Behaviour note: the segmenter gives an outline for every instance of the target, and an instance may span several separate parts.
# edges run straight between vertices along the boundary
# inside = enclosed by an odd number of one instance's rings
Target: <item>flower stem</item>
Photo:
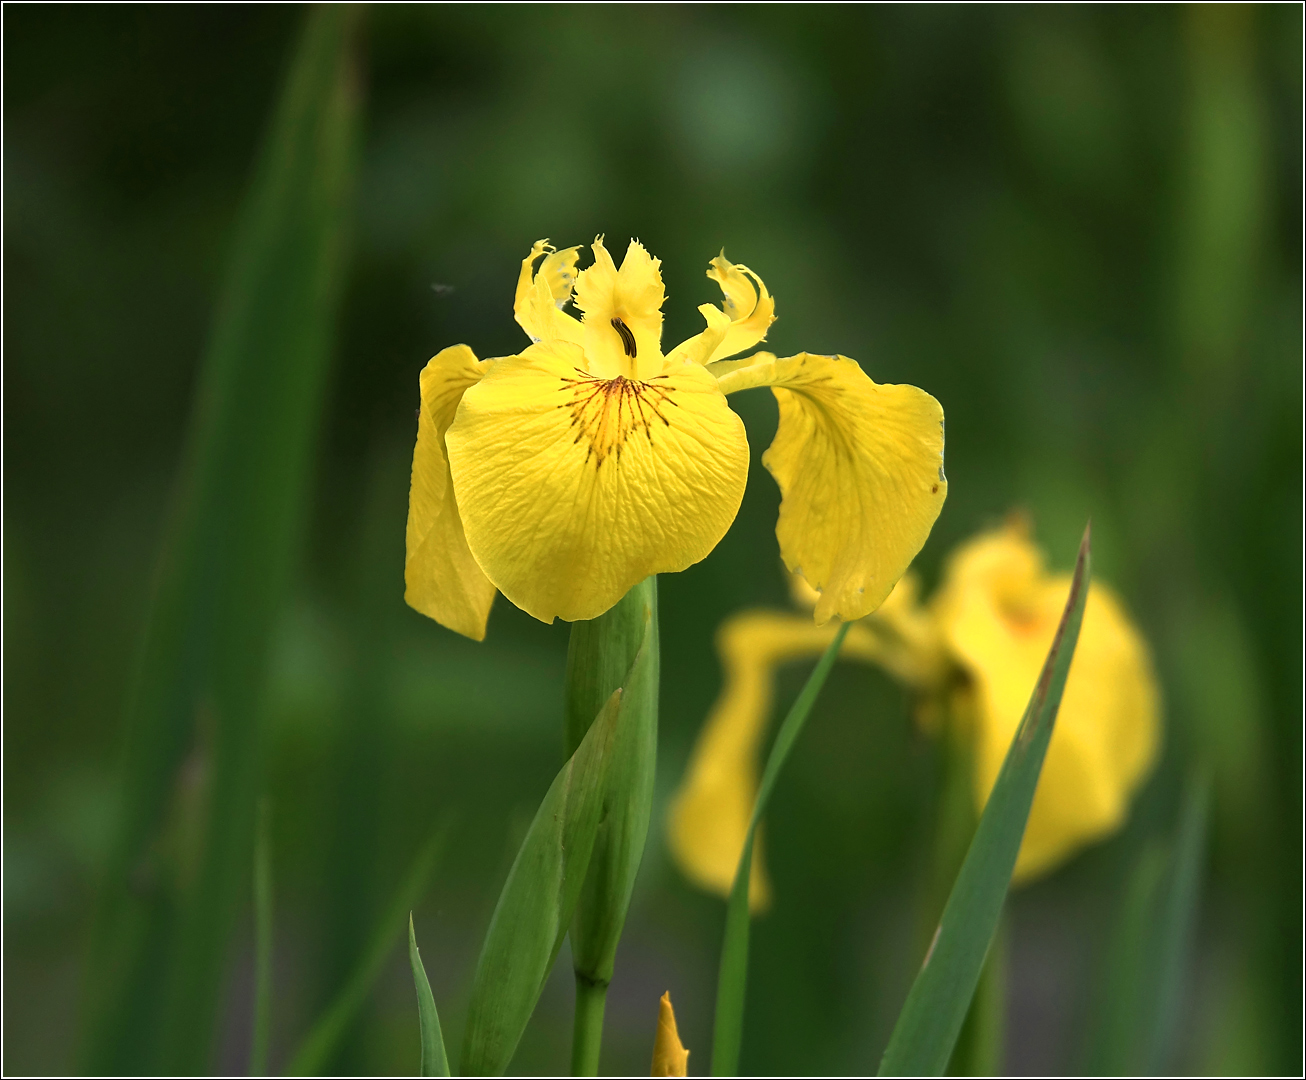
[[[576,978],[576,995],[571,1072],[573,1076],[598,1076],[598,1070],[606,996],[607,984],[593,981],[577,971]]]
[[[635,586],[618,604],[595,620],[573,624],[569,648],[564,708],[568,754],[581,742],[598,712],[617,689],[621,689],[620,710],[603,799],[603,816],[569,932],[577,985],[573,1071],[574,1075],[597,1075],[606,989],[612,979],[617,949],[643,853],[651,815],[656,757],[659,662],[656,579],[651,577]]]

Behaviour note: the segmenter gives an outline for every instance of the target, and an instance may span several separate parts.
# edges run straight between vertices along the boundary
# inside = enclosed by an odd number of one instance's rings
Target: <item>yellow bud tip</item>
[[[687,1077],[687,1064],[689,1053],[682,1045],[678,1034],[674,1012],[669,993],[665,992],[660,1000],[659,1015],[652,1060],[651,1077]]]

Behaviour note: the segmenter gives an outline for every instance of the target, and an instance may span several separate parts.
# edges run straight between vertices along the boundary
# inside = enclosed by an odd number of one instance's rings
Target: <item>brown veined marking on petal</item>
[[[585,463],[593,457],[598,469],[608,455],[614,453],[619,462],[622,448],[632,432],[642,428],[652,444],[652,417],[660,419],[666,427],[671,424],[660,408],[665,405],[678,406],[668,389],[621,376],[611,379],[600,379],[576,368],[577,378],[561,378],[564,387],[570,390],[571,400],[556,407],[571,409],[571,427],[578,429],[573,443],[578,444],[584,437],[589,439]],[[655,381],[666,376],[654,376]]]
[[[625,355],[630,358],[636,358],[637,352],[636,342],[633,333],[620,317],[612,317],[611,324],[621,338]]]

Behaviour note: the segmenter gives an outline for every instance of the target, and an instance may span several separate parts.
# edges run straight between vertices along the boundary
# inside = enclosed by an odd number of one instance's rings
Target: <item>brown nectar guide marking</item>
[[[665,405],[676,405],[669,389],[654,384],[667,376],[656,376],[650,381],[632,380],[620,375],[612,379],[601,379],[577,369],[577,377],[560,380],[571,391],[571,400],[558,408],[570,408],[572,415],[571,427],[578,429],[574,444],[587,437],[589,441],[586,463],[593,457],[598,469],[609,454],[614,453],[619,462],[622,448],[633,433],[642,429],[651,444],[654,418],[669,427],[671,423],[661,411]]]

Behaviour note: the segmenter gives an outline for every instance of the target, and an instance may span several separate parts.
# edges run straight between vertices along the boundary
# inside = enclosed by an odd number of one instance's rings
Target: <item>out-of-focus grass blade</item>
[[[1086,1049],[1085,1075],[1132,1075],[1141,1070],[1142,1032],[1151,1026],[1148,985],[1156,966],[1152,948],[1158,908],[1169,864],[1169,854],[1164,845],[1154,840],[1141,849],[1129,873],[1120,910],[1115,921],[1105,959],[1105,977]]]
[[[752,858],[756,831],[778,776],[836,659],[850,624],[844,623],[824,652],[777,733],[763,773],[740,860],[727,906],[726,924],[720,964],[713,1041],[712,1076],[733,1076],[738,1074],[738,1062],[741,1046],[747,979],[750,921],[749,895]]]
[[[85,1070],[92,1073],[192,1073],[207,1070],[230,932],[247,886],[261,768],[262,716],[267,648],[298,547],[344,264],[344,243],[356,171],[358,106],[350,46],[355,15],[349,6],[324,5],[308,11],[239,219],[196,395],[178,493],[169,522],[128,714],[121,780],[123,811],[103,890],[91,957]]]
[[[413,974],[418,1006],[421,1051],[420,1064],[420,1076],[448,1077],[450,1073],[438,1015],[432,992],[419,954],[411,912],[409,916],[409,956]]]
[[[1116,919],[1106,956],[1095,1019],[1085,1051],[1085,1075],[1164,1075],[1173,1071],[1174,1035],[1185,994],[1185,970],[1199,902],[1209,803],[1209,775],[1204,768],[1195,769],[1186,783],[1176,836],[1170,845],[1153,839],[1141,850],[1130,874],[1121,911]]]
[[[368,946],[345,985],[305,1038],[292,1059],[288,1070],[291,1075],[321,1075],[359,1009],[364,1003],[403,929],[405,919],[427,887],[430,877],[448,834],[448,824],[443,822],[436,826],[416,857],[387,910],[378,923]]]
[[[621,711],[621,690],[614,691],[574,754],[557,775],[537,811],[496,905],[475,973],[463,1043],[460,1072],[464,1075],[500,1075],[507,1069],[572,920],[591,856],[603,806],[609,766]]]
[[[253,1076],[266,1075],[271,1026],[273,933],[273,891],[269,801],[265,796],[259,803],[253,877],[255,940],[255,990],[253,1031],[249,1072]]]
[[[1159,933],[1158,987],[1156,1017],[1144,1062],[1147,1075],[1164,1075],[1172,1072],[1176,1036],[1183,1004],[1189,953],[1200,901],[1202,876],[1205,864],[1206,839],[1210,797],[1210,778],[1205,768],[1200,767],[1188,778],[1175,845],[1172,873],[1162,912]]]
[[[986,805],[921,970],[910,991],[881,1062],[880,1075],[943,1075],[963,1024],[1000,917],[1078,637],[1091,578],[1090,531],[1084,531],[1066,606],[1046,662]]]

